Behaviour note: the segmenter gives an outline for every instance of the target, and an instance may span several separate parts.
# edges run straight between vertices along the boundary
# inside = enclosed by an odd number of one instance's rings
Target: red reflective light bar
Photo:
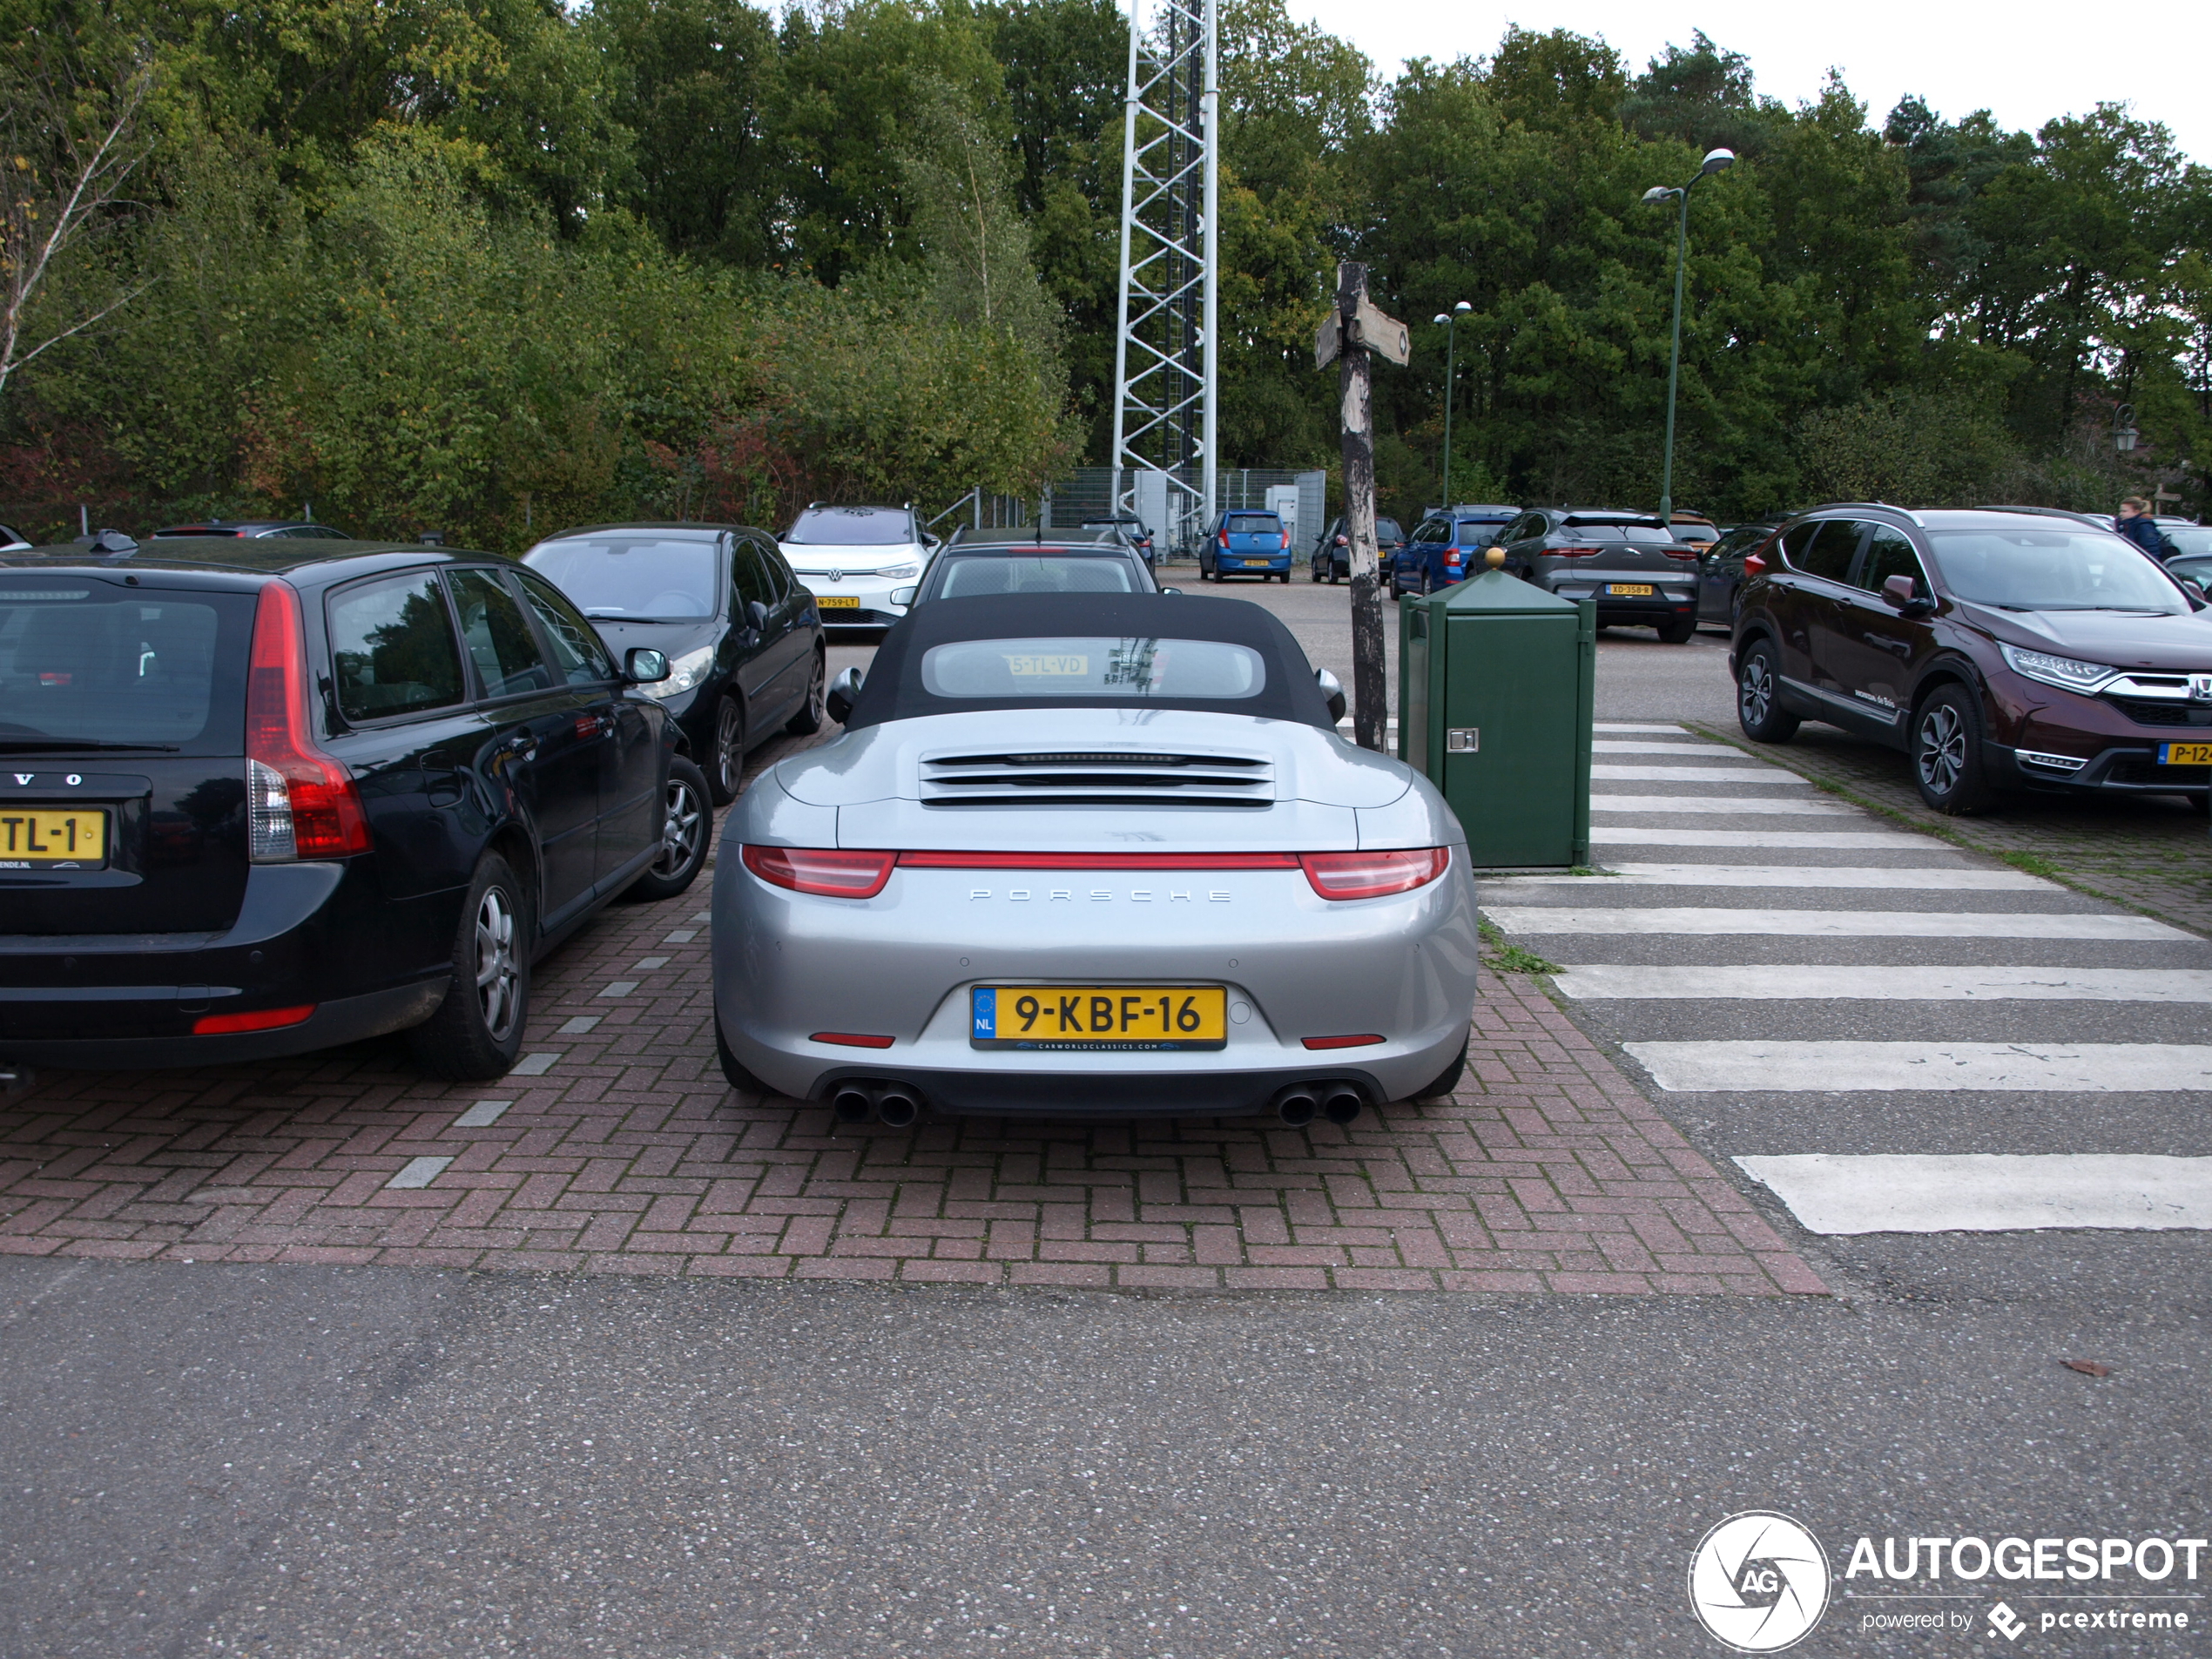
[[[1315,892],[1325,900],[1345,900],[1387,895],[1415,889],[1440,877],[1449,866],[1449,848],[1431,848],[1307,854],[1299,860]]]
[[[894,1038],[885,1035],[831,1032],[817,1032],[811,1035],[810,1041],[829,1044],[873,1049],[887,1049],[893,1045]]]
[[[1686,560],[1695,560],[1700,556],[1700,550],[1692,544],[1670,545],[1662,550],[1668,557]]]
[[[873,898],[886,886],[897,855],[889,852],[776,847],[746,844],[740,854],[746,868],[766,882],[792,890],[822,896],[862,899]]]
[[[1023,853],[972,851],[907,851],[894,855],[901,867],[963,869],[1283,869],[1298,866],[1298,855],[1288,853]]]
[[[1364,1034],[1319,1037],[1303,1038],[1303,1046],[1309,1050],[1340,1049],[1379,1044],[1386,1041],[1383,1035],[1373,1034]]]
[[[318,1005],[309,1004],[280,1008],[201,1016],[192,1025],[192,1035],[221,1035],[247,1033],[287,1028],[303,1023],[314,1015]]]
[[[1747,575],[1756,575],[1764,573],[1767,567],[1765,559],[1757,554],[1745,556],[1743,562],[1743,570]]]

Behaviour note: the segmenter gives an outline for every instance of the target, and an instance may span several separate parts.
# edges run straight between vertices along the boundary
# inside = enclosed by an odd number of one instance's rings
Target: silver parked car
[[[1697,625],[1699,547],[1683,540],[1657,516],[1614,509],[1531,509],[1499,535],[1507,570],[1567,600],[1594,599],[1597,626],[1649,625],[1669,644],[1689,642]]]
[[[1012,596],[923,604],[888,635],[863,684],[848,670],[830,694],[846,733],[763,772],[728,818],[713,900],[715,1018],[722,1064],[732,1086],[832,1103],[840,1119],[910,1123],[925,1105],[952,1112],[1225,1115],[1272,1110],[1286,1123],[1352,1120],[1365,1105],[1447,1092],[1460,1076],[1477,986],[1476,896],[1462,830],[1436,790],[1401,763],[1355,748],[1335,735],[1343,692],[1312,669],[1285,626],[1258,605],[1219,598],[1091,593]]]

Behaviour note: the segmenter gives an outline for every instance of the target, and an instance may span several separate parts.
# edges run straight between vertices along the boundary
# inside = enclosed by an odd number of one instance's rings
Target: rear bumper
[[[203,1036],[125,1035],[132,1018],[177,1017],[176,988],[133,988],[172,993],[165,1003],[153,998],[108,1003],[118,1022],[118,1035],[55,1039],[0,1037],[0,1058],[44,1066],[99,1069],[144,1069],[243,1062],[293,1055],[373,1037],[421,1023],[436,1009],[447,989],[448,978],[324,1001],[305,1022],[277,1030]],[[0,993],[0,1006],[13,1011],[27,1008],[19,992]]]
[[[1372,1107],[1404,1097],[1433,1080],[1460,1051],[1467,1037],[1464,1027],[1420,1055],[1379,1069],[1338,1065],[1133,1077],[1125,1074],[1009,1073],[923,1069],[903,1066],[840,1068],[819,1078],[812,1097],[825,1100],[846,1080],[901,1084],[941,1112],[1033,1117],[1199,1117],[1248,1116],[1265,1111],[1291,1082],[1317,1087],[1350,1082]]]

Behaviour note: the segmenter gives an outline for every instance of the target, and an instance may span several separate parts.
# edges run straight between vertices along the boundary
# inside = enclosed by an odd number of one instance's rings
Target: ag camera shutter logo
[[[1750,1511],[1730,1516],[1708,1532],[1692,1554],[1688,1589],[1693,1610],[1710,1635],[1738,1653],[1767,1654],[1789,1648],[1811,1631],[1824,1613],[1830,1600],[1831,1574],[1826,1555],[1812,1533],[1793,1519],[1774,1512]]]

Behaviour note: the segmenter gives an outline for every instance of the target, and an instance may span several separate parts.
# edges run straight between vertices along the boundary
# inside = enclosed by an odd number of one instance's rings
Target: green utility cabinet
[[[1595,631],[1593,602],[1568,602],[1494,568],[1431,597],[1405,600],[1400,610],[1399,754],[1439,786],[1465,829],[1472,861],[1478,867],[1571,867],[1588,863]]]

